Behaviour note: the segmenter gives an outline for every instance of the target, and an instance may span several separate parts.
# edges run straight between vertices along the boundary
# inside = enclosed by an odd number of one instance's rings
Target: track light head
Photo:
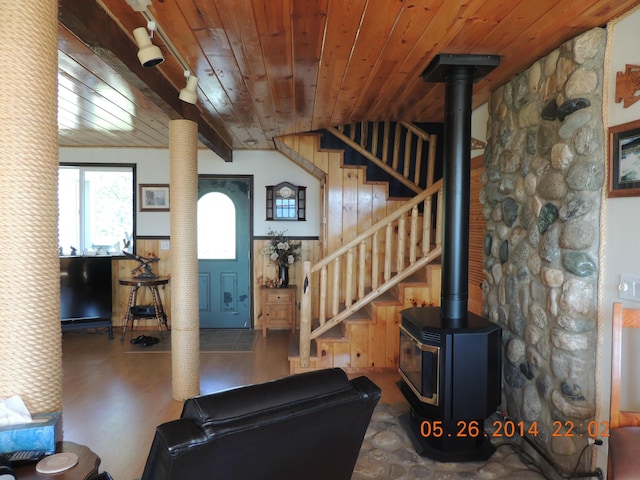
[[[148,33],[146,27],[139,27],[134,30],[133,34],[139,49],[137,56],[142,66],[147,67],[151,67],[159,64],[163,62],[164,58],[160,49],[160,48],[152,44]]]
[[[190,74],[187,78],[187,84],[185,88],[181,89],[179,95],[179,99],[185,102],[192,104],[197,104],[197,93],[198,77]]]

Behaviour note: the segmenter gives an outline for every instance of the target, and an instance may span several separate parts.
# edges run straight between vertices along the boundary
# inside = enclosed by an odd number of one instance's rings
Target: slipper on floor
[[[130,343],[133,344],[137,344],[141,343],[146,339],[150,337],[143,335],[139,335],[139,336],[135,338],[130,340]]]
[[[150,336],[146,337],[142,342],[142,346],[147,347],[157,344],[160,340],[156,337],[153,337]]]

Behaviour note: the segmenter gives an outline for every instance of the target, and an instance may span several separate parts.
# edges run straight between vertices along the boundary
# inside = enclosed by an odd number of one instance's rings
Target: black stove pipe
[[[499,65],[500,57],[495,55],[467,55],[441,54],[436,56],[423,73],[423,79],[428,82],[445,82],[445,99],[443,189],[443,228],[442,245],[441,300],[440,315],[443,325],[452,328],[462,328],[466,326],[468,315],[468,286],[470,181],[471,125],[473,83]]]
[[[468,310],[468,264],[470,185],[471,117],[471,107],[473,76],[473,67],[465,65],[449,67],[445,75],[444,163],[443,168],[443,234],[442,241],[441,304],[440,317],[453,327],[463,327],[466,322]]]

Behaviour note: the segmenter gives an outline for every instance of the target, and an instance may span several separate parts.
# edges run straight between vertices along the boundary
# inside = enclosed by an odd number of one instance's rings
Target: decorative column
[[[172,271],[171,331],[172,343],[172,377],[173,399],[184,400],[199,394],[199,323],[198,290],[197,229],[197,124],[189,120],[171,120],[169,129],[170,165],[170,191],[172,264],[181,266]]]
[[[0,2],[0,156],[0,399],[19,394],[32,414],[61,410],[62,396],[61,330],[59,308],[58,208],[57,195],[58,150],[57,131],[57,3],[49,0],[34,0],[29,2],[11,1]]]

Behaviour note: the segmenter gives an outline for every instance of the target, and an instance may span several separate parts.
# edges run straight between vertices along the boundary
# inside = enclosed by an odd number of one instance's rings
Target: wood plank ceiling
[[[157,21],[159,29],[152,41],[164,52],[165,63],[146,69],[137,64],[133,28],[147,25],[147,18],[123,0],[60,0],[59,71],[60,146],[168,146],[168,119],[183,117],[198,120],[201,141],[229,161],[233,150],[249,148],[272,149],[275,136],[368,120],[434,122],[443,121],[443,85],[422,82],[420,74],[438,53],[501,54],[501,65],[474,86],[474,107],[486,102],[491,92],[567,40],[591,28],[604,25],[639,4],[639,0],[377,0],[152,0],[146,12]],[[176,54],[199,79],[197,108],[176,100],[180,89],[185,85],[184,71]]]

